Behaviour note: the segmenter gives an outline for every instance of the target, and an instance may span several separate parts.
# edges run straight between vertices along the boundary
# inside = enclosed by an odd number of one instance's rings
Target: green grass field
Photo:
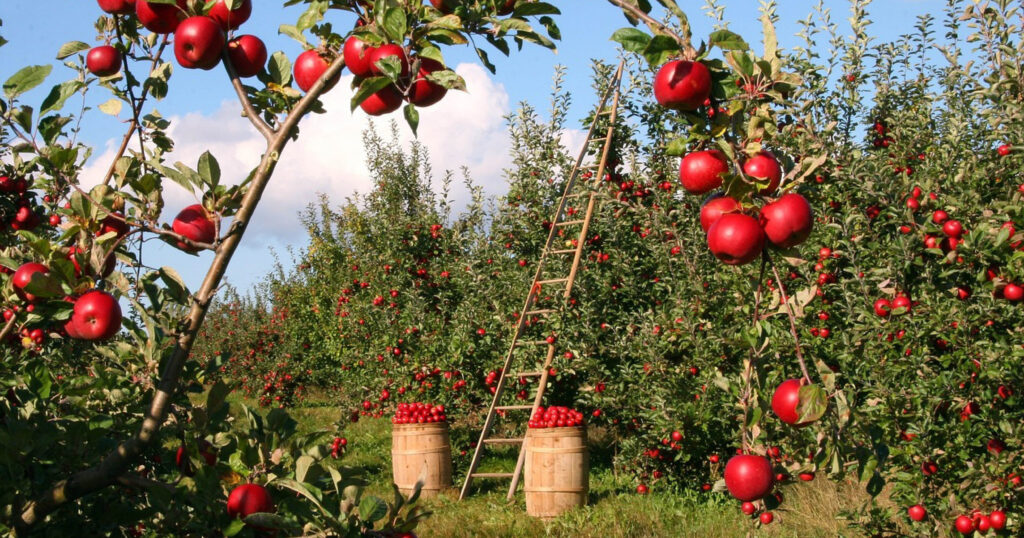
[[[627,476],[613,474],[607,461],[592,458],[589,505],[570,511],[549,523],[527,516],[522,489],[512,503],[506,500],[508,482],[480,480],[475,483],[476,492],[466,500],[458,502],[458,491],[453,489],[434,499],[421,500],[420,504],[434,514],[416,529],[421,537],[532,537],[540,536],[649,537],[742,537],[746,536],[813,537],[864,536],[837,515],[842,510],[852,508],[866,500],[866,495],[856,485],[844,486],[823,479],[786,486],[781,490],[786,500],[774,513],[776,519],[770,526],[760,527],[741,513],[737,502],[722,494],[693,492],[683,494],[660,491],[656,484],[646,497],[633,493],[635,483]],[[364,469],[371,484],[367,492],[388,499],[391,495],[390,443],[391,425],[388,419],[364,419],[346,427],[344,435],[349,441],[343,462]],[[339,420],[342,411],[338,408],[315,403],[293,409],[292,414],[300,423],[300,432],[328,428]],[[510,450],[504,460],[492,461],[488,470],[513,466],[515,453]],[[457,476],[455,488],[462,484]]]

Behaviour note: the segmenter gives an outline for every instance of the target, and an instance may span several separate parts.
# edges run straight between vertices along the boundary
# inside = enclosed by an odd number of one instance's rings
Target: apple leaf
[[[689,138],[685,137],[680,137],[671,141],[666,147],[665,153],[669,156],[680,156],[686,153],[688,149]]]
[[[268,71],[271,77],[272,81],[281,86],[286,86],[292,81],[292,65],[290,60],[282,51],[277,51],[272,54],[268,66]]]
[[[386,35],[394,42],[399,43],[403,41],[408,30],[408,26],[405,11],[397,7],[393,7],[386,10],[383,15],[383,22],[382,27]]]
[[[67,100],[85,85],[77,80],[70,80],[54,86],[48,95],[43,101],[39,115],[43,116],[52,111],[59,111]]]
[[[369,522],[375,522],[383,518],[387,513],[387,504],[382,500],[374,496],[368,496],[363,498],[359,505],[359,515],[362,520]]]
[[[415,137],[416,136],[419,123],[419,114],[415,106],[411,102],[404,107],[403,114]]]
[[[370,96],[386,87],[392,83],[390,78],[382,76],[373,77],[363,80],[358,90],[353,97],[351,101],[351,111],[357,107]],[[382,61],[377,64],[383,63],[383,59]]]
[[[55,59],[62,60],[73,55],[74,54],[91,48],[89,44],[79,41],[71,41],[62,45],[59,50]]]
[[[221,176],[221,171],[218,162],[208,150],[200,156],[198,163],[197,170],[204,183],[211,187],[216,187],[219,183]]]
[[[655,35],[643,50],[642,54],[652,66],[659,66],[663,64],[671,58],[678,55],[680,51],[678,43],[673,38],[663,35]]]
[[[622,45],[625,50],[634,53],[640,53],[644,51],[649,44],[652,38],[650,35],[636,28],[623,28],[614,32],[610,39]]]
[[[65,294],[58,281],[51,276],[45,275],[41,272],[37,272],[32,275],[31,279],[24,287],[25,291],[33,295],[40,297],[48,298],[63,297]]]
[[[723,50],[740,50],[744,51],[749,50],[749,46],[742,37],[728,30],[719,30],[709,34],[709,46],[716,46]]]
[[[305,47],[308,43],[306,38],[302,31],[293,25],[283,24],[279,26],[278,32],[289,37],[303,45]]]
[[[24,67],[9,78],[3,85],[4,92],[9,100],[34,88],[43,82],[48,76],[52,70],[52,65],[37,66]]]
[[[123,102],[116,98],[112,98],[98,106],[99,109],[106,114],[114,116],[118,116],[123,106]]]
[[[556,7],[550,4],[543,2],[518,2],[513,15],[517,17],[521,17],[541,15],[560,15],[561,11]]]
[[[242,519],[246,524],[256,528],[269,529],[284,529],[287,525],[283,517],[276,514],[260,512],[252,514]]]
[[[827,409],[827,396],[822,388],[816,385],[804,385],[799,390],[799,403],[797,407],[798,419],[798,423],[805,423],[817,421],[823,416]]]

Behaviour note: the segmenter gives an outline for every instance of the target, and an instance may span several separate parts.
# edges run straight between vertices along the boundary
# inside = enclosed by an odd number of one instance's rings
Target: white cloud
[[[290,243],[303,237],[296,215],[320,193],[327,193],[336,204],[355,191],[366,192],[372,187],[371,179],[363,157],[362,134],[371,119],[360,110],[349,112],[351,76],[346,76],[322,99],[328,113],[309,115],[300,125],[300,137],[286,148],[252,224],[251,233]],[[456,171],[456,182],[452,187],[457,208],[469,199],[457,171],[465,165],[475,182],[483,186],[487,194],[499,194],[506,189],[502,171],[511,164],[504,116],[509,110],[509,98],[504,86],[494,81],[484,69],[474,64],[461,64],[455,69],[467,82],[468,92],[450,92],[439,104],[420,110],[419,140],[429,149],[435,180],[439,180],[447,169]],[[193,167],[202,153],[208,149],[219,161],[224,184],[237,183],[258,163],[264,146],[262,138],[241,115],[237,102],[224,102],[219,109],[209,115],[194,113],[170,117],[169,136],[176,141],[175,151],[167,157],[169,162],[181,161]],[[83,185],[93,185],[101,178],[113,155],[115,143],[110,141],[105,152],[94,159],[83,172]],[[193,196],[169,181],[165,193],[166,218],[171,219],[178,208],[195,202]],[[413,136],[399,112],[375,120],[379,131],[387,137],[390,119],[398,121],[403,144],[407,147]]]

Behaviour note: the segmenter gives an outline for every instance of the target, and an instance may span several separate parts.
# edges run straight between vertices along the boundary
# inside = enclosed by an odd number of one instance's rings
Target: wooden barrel
[[[421,424],[393,424],[392,443],[392,462],[394,482],[403,494],[408,495],[412,493],[416,483],[422,476],[425,481],[420,496],[425,498],[437,496],[439,492],[452,486],[452,460],[449,436],[449,425],[445,422]]]
[[[589,488],[589,463],[585,427],[529,429],[527,434],[524,470],[524,488],[528,515],[546,519],[555,517],[570,508],[586,505]]]

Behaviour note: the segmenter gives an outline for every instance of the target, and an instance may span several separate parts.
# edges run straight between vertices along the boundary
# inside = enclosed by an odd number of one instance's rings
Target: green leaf
[[[106,114],[117,117],[122,109],[123,102],[116,98],[112,98],[97,107]]]
[[[292,81],[292,64],[289,58],[283,52],[279,51],[273,53],[268,64],[268,71],[273,82],[281,86],[286,86]]]
[[[813,422],[818,420],[823,416],[827,409],[827,396],[824,390],[818,385],[804,385],[799,390],[799,403],[797,407],[797,412],[799,417],[798,421],[801,423]]]
[[[689,139],[685,137],[680,137],[673,140],[666,146],[665,153],[669,156],[681,156],[688,152]]]
[[[22,94],[41,84],[48,76],[52,70],[53,65],[38,65],[24,67],[9,78],[3,85],[4,92],[8,99],[12,99],[17,96]]]
[[[168,291],[175,300],[180,303],[187,303],[190,294],[181,276],[172,268],[168,267],[162,267],[159,271],[160,278],[168,288]]]
[[[411,102],[404,107],[403,114],[414,135],[416,135],[419,122],[419,114],[415,106]]]
[[[709,45],[718,47],[723,50],[740,50],[744,51],[749,50],[749,46],[742,37],[728,30],[719,30],[709,34]]]
[[[363,498],[359,505],[359,515],[362,520],[369,522],[375,522],[383,518],[387,513],[387,506],[386,502],[379,498],[374,496],[368,496]]]
[[[358,90],[353,97],[351,101],[351,110],[355,110],[361,103],[371,95],[393,83],[388,77],[380,76],[366,79],[362,82]]]
[[[55,59],[62,60],[84,50],[88,50],[92,47],[88,44],[80,41],[70,41],[61,46]]]
[[[39,115],[43,116],[50,112],[60,110],[68,99],[84,86],[82,82],[75,80],[71,80],[62,83],[53,87],[48,95],[43,101]]]
[[[302,44],[304,48],[308,45],[305,35],[294,25],[281,24],[278,29],[279,33],[285,35]]]
[[[642,53],[648,46],[652,38],[649,34],[638,29],[626,27],[618,30],[613,33],[610,39],[615,42],[620,43],[626,51],[637,53]]]
[[[659,66],[663,64],[671,58],[677,56],[680,51],[679,44],[672,38],[662,35],[655,35],[643,50],[642,54],[652,66]]]
[[[383,29],[385,33],[393,42],[400,43],[404,41],[408,28],[405,11],[397,7],[388,8],[384,13],[383,22]]]
[[[543,2],[519,2],[515,9],[513,15],[517,17],[522,17],[542,15],[560,15],[561,11],[553,5]]]
[[[197,170],[204,183],[211,187],[216,187],[219,183],[221,175],[219,164],[209,151],[205,151],[201,156],[198,163]]]
[[[209,390],[207,397],[206,409],[211,415],[223,405],[231,391],[230,387],[221,381],[218,380]]]

